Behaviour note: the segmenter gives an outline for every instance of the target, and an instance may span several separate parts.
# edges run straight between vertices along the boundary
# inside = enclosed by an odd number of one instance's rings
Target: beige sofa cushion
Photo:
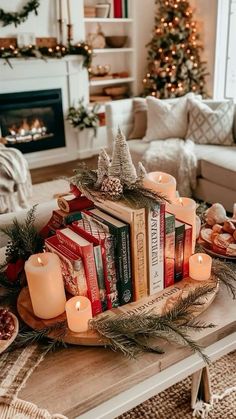
[[[133,100],[133,104],[134,124],[132,130],[128,137],[129,140],[138,138],[140,139],[144,137],[146,132],[147,126],[147,106],[146,99],[144,98],[134,98]]]
[[[208,145],[204,145],[196,144],[195,147],[196,154],[199,161],[200,171],[201,176],[206,179],[217,184],[236,191],[236,146],[230,147],[224,146]]]

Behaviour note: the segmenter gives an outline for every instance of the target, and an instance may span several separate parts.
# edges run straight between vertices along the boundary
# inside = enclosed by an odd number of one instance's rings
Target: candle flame
[[[80,310],[80,301],[76,302],[76,305],[75,306],[78,311]]]
[[[37,258],[39,265],[43,266],[43,262],[41,258],[39,257]]]
[[[159,183],[163,182],[162,181],[162,175],[159,175],[158,180]]]
[[[200,264],[204,261],[203,260],[202,256],[198,256],[198,261]]]
[[[181,198],[179,198],[179,202],[183,207],[183,199]]]

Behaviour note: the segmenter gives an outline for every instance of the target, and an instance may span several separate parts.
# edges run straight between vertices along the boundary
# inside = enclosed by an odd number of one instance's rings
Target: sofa
[[[211,204],[217,202],[221,203],[225,207],[227,211],[232,212],[233,205],[236,201],[236,106],[235,109],[233,130],[235,145],[231,146],[209,145],[195,144],[195,151],[198,163],[197,172],[197,186],[193,193],[194,198]],[[134,122],[133,103],[133,99],[126,99],[118,101],[110,102],[106,105],[106,115],[107,131],[109,151],[112,147],[113,138],[118,126],[119,126],[126,136],[128,137],[133,127]],[[128,141],[129,147],[133,160],[134,164],[141,160],[150,145],[151,144],[139,138]],[[202,102],[214,109],[221,103],[213,100],[205,100]]]

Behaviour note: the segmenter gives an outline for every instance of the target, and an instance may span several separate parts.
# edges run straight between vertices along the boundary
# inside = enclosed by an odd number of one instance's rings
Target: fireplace
[[[45,90],[4,94],[0,94],[0,136],[6,146],[14,147],[25,153],[29,153],[57,148],[65,146],[65,142],[64,121],[63,117],[61,89],[54,89],[52,90]]]

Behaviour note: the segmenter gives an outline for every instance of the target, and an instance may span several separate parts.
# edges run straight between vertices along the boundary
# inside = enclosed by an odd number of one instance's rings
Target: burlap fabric
[[[129,411],[119,417],[119,419],[193,419],[193,412],[190,407],[191,397],[191,379],[190,377],[171,387],[165,391],[141,404]],[[209,413],[201,416],[199,414],[194,417],[204,417],[210,419],[236,419],[236,351],[225,356],[210,366],[210,372],[212,388],[212,392],[215,396],[220,395],[225,392],[225,397],[221,400],[215,400],[214,404]],[[229,396],[225,391],[231,389]]]

